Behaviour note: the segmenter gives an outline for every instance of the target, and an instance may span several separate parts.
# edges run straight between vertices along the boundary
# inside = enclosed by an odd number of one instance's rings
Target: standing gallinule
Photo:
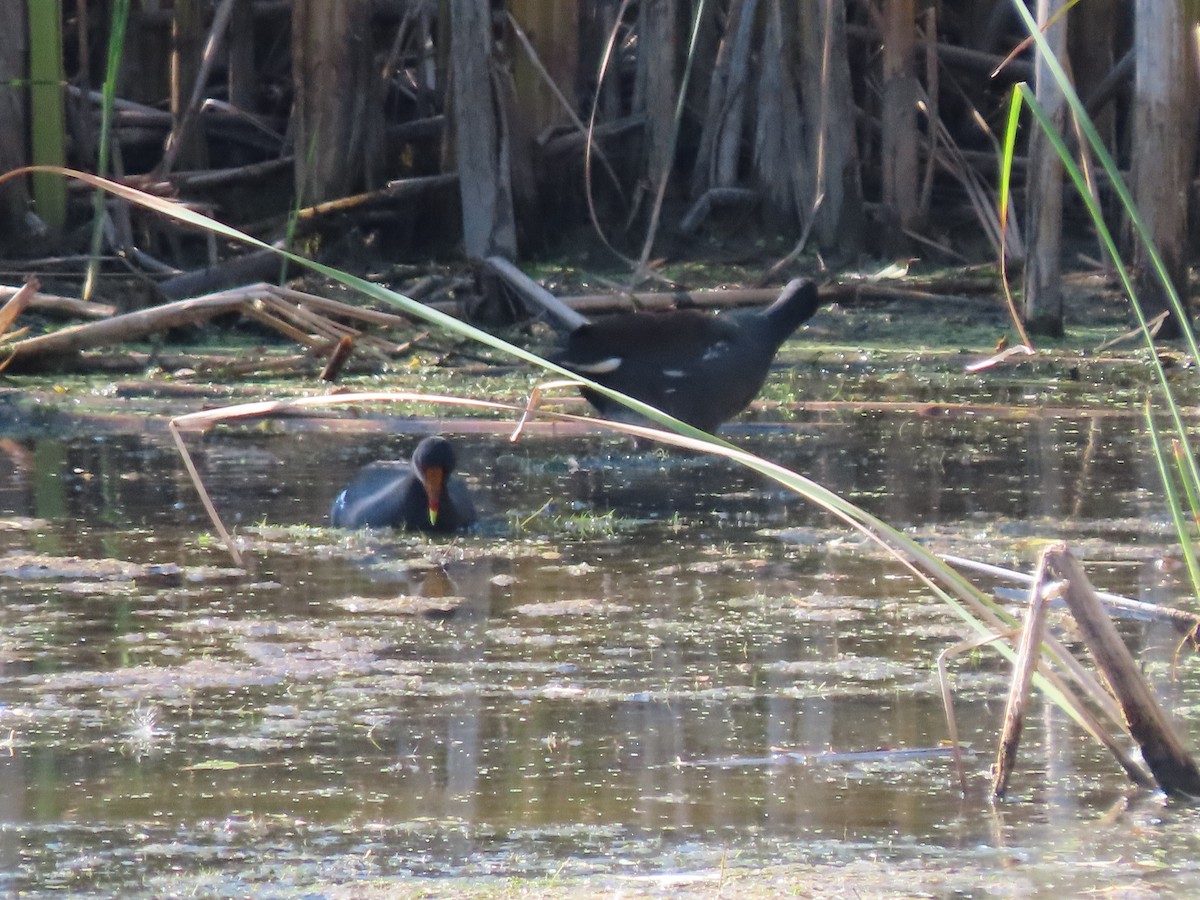
[[[333,526],[349,528],[374,527],[390,527],[424,531],[452,532],[470,525],[476,521],[476,512],[465,484],[451,477],[457,461],[451,444],[443,437],[431,436],[423,439],[417,446],[410,461],[378,461],[363,467],[348,488],[341,492],[333,503],[331,517]]]
[[[556,362],[593,380],[648,403],[701,430],[711,432],[746,408],[762,388],[772,361],[781,344],[818,310],[821,301],[814,283],[806,279],[794,279],[767,309],[743,310],[711,315],[696,309],[622,314],[579,325],[568,335],[564,349],[553,358]],[[585,388],[582,395],[604,416],[617,419],[634,417],[629,410],[607,397]]]

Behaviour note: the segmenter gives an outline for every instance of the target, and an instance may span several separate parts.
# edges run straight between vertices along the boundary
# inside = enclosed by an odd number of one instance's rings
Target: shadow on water
[[[319,529],[334,494],[363,461],[407,454],[413,438],[245,431],[203,437],[198,458],[217,505],[246,541],[254,566],[247,579],[230,572],[177,458],[161,435],[0,440],[0,618],[0,887],[7,891],[240,893],[434,876],[422,889],[455,891],[518,875],[627,892],[712,891],[723,884],[815,894],[916,892],[1085,890],[1096,881],[1133,890],[1197,888],[1196,813],[1130,794],[1118,769],[1055,710],[1037,699],[1010,802],[996,809],[987,802],[987,773],[1007,684],[997,656],[979,652],[954,667],[959,729],[975,749],[969,798],[960,799],[945,755],[855,752],[936,747],[946,736],[932,661],[960,636],[958,623],[914,581],[824,515],[753,475],[704,457],[634,452],[613,438],[460,438],[460,467],[477,493],[486,525],[454,541]],[[820,413],[791,426],[731,431],[738,444],[809,475],[940,550],[1028,569],[1044,538],[1068,539],[1103,588],[1165,602],[1179,591],[1157,549],[1171,542],[1154,490],[1156,476],[1128,421],[1116,417],[936,416],[895,413]],[[1197,707],[1191,658],[1173,683],[1166,676],[1177,637],[1160,625],[1135,625],[1126,633],[1172,706],[1186,717]],[[768,763],[775,750],[805,750],[803,762]]]

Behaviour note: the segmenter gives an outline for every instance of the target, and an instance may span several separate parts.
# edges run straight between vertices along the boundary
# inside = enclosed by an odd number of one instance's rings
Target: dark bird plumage
[[[757,310],[740,310],[713,315],[694,309],[623,314],[580,325],[568,335],[564,349],[554,357],[556,362],[595,381],[650,404],[699,429],[711,432],[746,408],[759,393],[779,346],[818,310],[821,301],[814,283],[803,278],[791,281],[768,308]],[[615,401],[586,388],[582,394],[603,416],[629,419],[633,414]]]
[[[333,503],[331,516],[332,526],[345,528],[388,527],[425,531],[452,532],[475,523],[476,513],[469,493],[463,481],[451,478],[456,462],[453,447],[444,437],[432,436],[421,440],[409,462],[394,460],[374,462],[362,468],[348,488],[341,492]]]

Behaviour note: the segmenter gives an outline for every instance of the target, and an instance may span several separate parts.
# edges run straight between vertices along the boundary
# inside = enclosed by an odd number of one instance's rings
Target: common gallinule
[[[819,309],[820,297],[813,281],[795,278],[769,307],[759,310],[742,310],[713,315],[695,309],[621,314],[580,325],[569,333],[564,349],[553,358],[563,366],[600,383],[648,403],[701,430],[711,432],[746,408],[762,388],[772,361],[781,344]],[[582,395],[603,415],[610,418],[636,418],[629,410],[607,397],[585,388]]]
[[[374,462],[362,468],[348,488],[339,494],[332,506],[331,519],[335,527],[355,528],[368,527],[390,527],[424,531],[452,532],[470,525],[476,520],[476,513],[465,483],[451,478],[456,462],[454,450],[445,437],[431,436],[423,439],[417,446],[409,462],[395,460]]]

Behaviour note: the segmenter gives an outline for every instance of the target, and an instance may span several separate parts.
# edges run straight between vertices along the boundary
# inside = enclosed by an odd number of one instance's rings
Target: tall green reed
[[[1063,139],[1026,83],[1014,87],[1006,131],[1002,161],[1001,198],[1003,204],[1012,168],[1021,109],[1027,107],[1052,144],[1087,211],[1105,251],[1111,259],[1141,331],[1156,380],[1159,415],[1165,413],[1169,423],[1165,432],[1154,426],[1155,405],[1147,400],[1148,438],[1157,460],[1163,483],[1164,495],[1187,566],[1194,598],[1200,603],[1200,568],[1195,560],[1196,523],[1200,523],[1200,471],[1179,404],[1175,398],[1127,263],[1080,168]],[[1055,57],[1023,0],[1010,0],[1063,95],[1090,152],[1102,166],[1137,239],[1144,246],[1155,275],[1163,287],[1174,315],[1182,325],[1187,347],[1194,362],[1200,362],[1200,354],[1193,331],[1186,325],[1190,320],[1147,227],[1118,168],[1059,61]],[[1167,442],[1177,448],[1174,465],[1165,464]],[[1190,515],[1182,514],[1185,501]]]

